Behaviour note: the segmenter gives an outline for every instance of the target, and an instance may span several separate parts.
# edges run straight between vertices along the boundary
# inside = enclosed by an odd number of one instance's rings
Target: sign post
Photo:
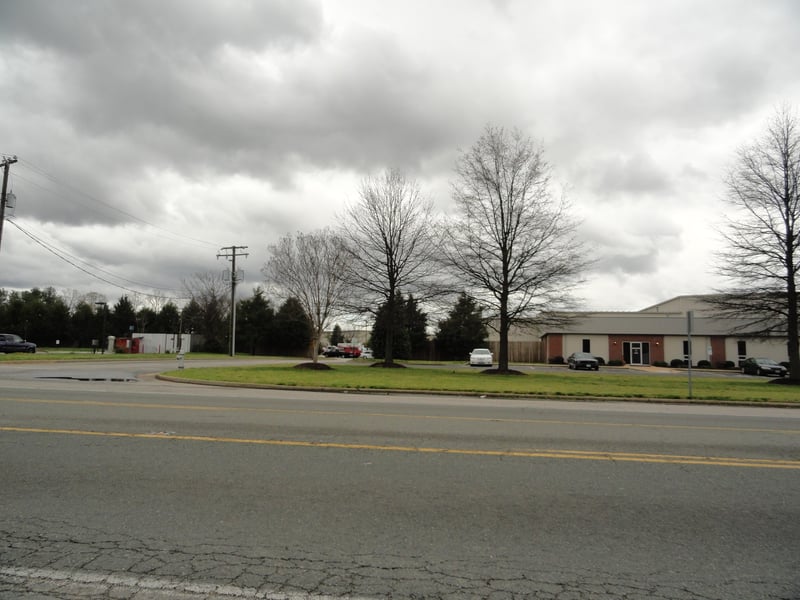
[[[687,335],[688,365],[687,374],[688,372],[688,395],[689,399],[692,399],[692,343],[693,315],[693,311],[687,311]]]

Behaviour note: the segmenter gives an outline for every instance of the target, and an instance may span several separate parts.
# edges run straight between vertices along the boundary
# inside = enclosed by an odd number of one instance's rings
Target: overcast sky
[[[260,283],[268,245],[287,232],[335,225],[344,205],[356,201],[359,181],[388,167],[403,168],[444,213],[451,208],[450,184],[457,153],[473,144],[487,124],[519,129],[542,143],[560,189],[565,189],[596,264],[580,292],[586,309],[637,310],[678,295],[709,292],[723,284],[712,276],[712,253],[720,247],[715,230],[725,209],[723,178],[738,148],[756,138],[778,105],[800,103],[800,3],[793,0],[579,1],[169,0],[94,1],[8,0],[0,1],[0,153],[20,158],[11,168],[10,186],[17,198],[14,221],[4,223],[0,259],[0,288],[21,290],[51,286],[60,291],[100,292],[111,302],[132,291],[180,295],[181,282],[196,273],[227,270],[230,264],[216,256],[223,246],[245,246],[243,296]]]

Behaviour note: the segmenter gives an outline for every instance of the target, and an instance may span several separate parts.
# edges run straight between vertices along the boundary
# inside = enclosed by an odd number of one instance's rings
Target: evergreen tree
[[[416,300],[410,294],[405,301],[399,291],[393,303],[385,303],[378,309],[370,338],[370,345],[376,358],[384,358],[385,339],[391,327],[393,339],[393,356],[400,359],[407,359],[425,356],[427,348],[427,336],[426,332],[427,316],[419,310]]]
[[[330,344],[334,346],[344,341],[343,333],[341,328],[337,323],[333,328],[330,339]]]
[[[127,296],[122,296],[114,306],[112,316],[110,320],[110,328],[109,335],[113,335],[117,337],[127,337],[130,333],[130,327],[135,326],[136,320],[135,310],[131,302]]]
[[[306,356],[310,353],[311,333],[311,325],[305,312],[299,301],[294,298],[288,298],[280,307],[275,316],[271,339],[273,353],[282,355],[295,356]]]
[[[409,294],[404,304],[404,326],[408,333],[411,357],[419,359],[427,358],[428,352],[427,315],[419,309],[418,303],[411,293]]]
[[[140,333],[153,332],[163,333],[164,332],[156,328],[158,314],[151,308],[145,307],[136,312],[136,331]]]
[[[90,346],[93,339],[98,341],[98,346],[102,346],[103,342],[101,339],[102,314],[99,310],[96,318],[94,307],[83,301],[78,303],[70,319],[73,344],[79,347],[86,347]]]
[[[183,323],[183,330],[188,333],[193,333],[202,334],[203,332],[202,310],[199,304],[196,300],[192,299],[181,311],[181,316]]]
[[[243,348],[252,355],[267,353],[270,345],[270,337],[274,326],[275,312],[270,302],[264,295],[264,290],[260,287],[256,287],[251,298],[239,301],[237,311],[237,348]]]
[[[181,325],[181,315],[175,303],[169,302],[161,308],[151,328],[153,332],[172,333],[178,334]]]
[[[487,337],[487,329],[482,316],[482,310],[474,299],[464,292],[462,292],[453,308],[449,313],[447,318],[438,322],[438,331],[436,337],[437,349],[442,359],[449,360],[465,359],[473,348],[485,345],[485,341]]]

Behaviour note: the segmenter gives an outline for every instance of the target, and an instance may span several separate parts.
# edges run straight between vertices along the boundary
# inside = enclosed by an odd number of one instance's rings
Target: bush
[[[622,366],[624,365],[624,361],[617,359],[613,359],[608,361],[608,366]]]
[[[716,368],[719,369],[730,370],[735,368],[735,363],[731,361],[725,361],[723,362],[719,362],[716,364]]]
[[[667,362],[665,361],[655,361],[653,364],[653,366],[658,367],[667,367],[669,366]]]
[[[604,366],[606,363],[603,357],[597,356],[594,357],[597,359],[599,367],[600,366]]]
[[[710,361],[706,360],[699,360],[697,364],[697,368],[703,369],[707,369],[711,368],[711,364]]]
[[[550,358],[548,361],[549,364],[556,364],[560,365],[565,363],[563,356],[557,356]]]
[[[670,367],[675,368],[681,368],[686,366],[686,361],[682,360],[684,359],[679,359],[675,358],[670,361]]]

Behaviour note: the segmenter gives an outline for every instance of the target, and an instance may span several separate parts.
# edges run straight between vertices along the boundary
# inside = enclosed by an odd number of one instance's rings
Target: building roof
[[[583,312],[569,313],[574,319],[566,325],[542,327],[542,336],[552,333],[599,335],[667,335],[686,336],[688,331],[687,314],[690,310],[693,314],[692,335],[714,335],[729,336],[738,331],[743,337],[746,333],[742,326],[746,323],[739,319],[715,317],[713,312],[713,308],[706,300],[708,295],[682,295],[635,312]]]
[[[677,313],[577,313],[571,324],[543,329],[543,333],[563,333],[609,335],[619,334],[640,335],[687,335],[688,326],[686,314]],[[742,323],[736,320],[708,317],[694,317],[691,333],[699,335],[729,335]]]
[[[709,302],[710,295],[680,295],[673,298],[637,311],[643,313],[668,313],[675,312],[684,314],[688,311],[692,311],[697,313],[708,312],[715,310]]]

